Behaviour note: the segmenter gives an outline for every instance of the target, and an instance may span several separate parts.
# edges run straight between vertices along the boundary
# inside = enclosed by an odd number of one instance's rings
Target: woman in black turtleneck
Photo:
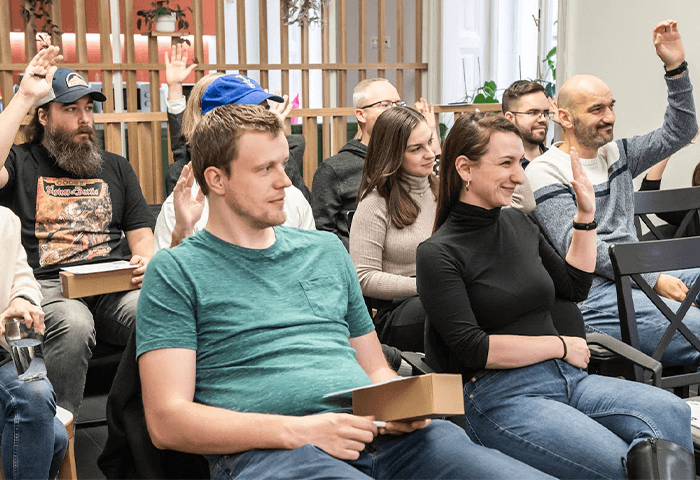
[[[550,312],[556,295],[577,302],[587,297],[596,260],[595,199],[592,185],[581,168],[575,149],[571,151],[573,179],[571,183],[578,205],[573,236],[565,261],[551,248],[534,224],[519,210],[500,208],[509,205],[515,187],[524,181],[520,160],[525,152],[517,128],[501,116],[479,113],[460,117],[448,135],[443,150],[435,233],[417,248],[417,286],[438,351],[426,347],[427,359],[447,371],[463,374],[467,432],[475,442],[490,446],[558,478],[625,478],[620,460],[636,444],[648,438],[665,438],[693,451],[687,404],[664,390],[633,382],[586,374],[590,354],[584,338],[559,335]],[[572,317],[571,322],[581,322],[581,317]]]

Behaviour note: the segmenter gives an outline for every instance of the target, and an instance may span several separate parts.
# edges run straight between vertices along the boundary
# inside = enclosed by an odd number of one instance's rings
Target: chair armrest
[[[419,374],[419,375],[431,373],[435,373],[433,369],[424,361],[425,356],[424,353],[416,352],[401,352],[401,355],[404,361],[406,361],[413,369],[415,374]]]
[[[649,356],[625,343],[606,334],[597,333],[587,334],[586,340],[588,344],[597,345],[626,359],[646,370],[650,371],[652,375],[652,385],[656,385],[662,374],[662,364],[656,360]]]

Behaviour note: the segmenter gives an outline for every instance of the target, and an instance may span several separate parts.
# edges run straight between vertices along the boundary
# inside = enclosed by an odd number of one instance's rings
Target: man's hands
[[[166,82],[168,85],[168,100],[176,100],[183,96],[182,84],[197,65],[193,64],[188,67],[187,64],[188,56],[186,48],[183,48],[182,42],[171,47],[171,54],[169,58],[167,51],[164,57],[165,64]]]
[[[52,87],[52,80],[57,68],[56,63],[64,58],[58,54],[59,48],[55,46],[50,46],[43,49],[37,53],[26,68],[25,73],[19,87],[18,94],[28,99],[31,99],[32,103],[48,94]]]
[[[132,275],[131,284],[137,284],[139,288],[141,288],[147,265],[150,260],[150,258],[143,256],[137,255],[133,255],[130,260],[130,264],[139,266],[132,271]]]
[[[197,222],[201,219],[205,203],[205,197],[200,188],[195,196],[191,195],[194,183],[194,174],[190,162],[183,169],[173,192],[173,204],[175,216],[175,224],[172,235],[171,244],[171,248],[177,245],[185,238],[194,234],[194,228]]]
[[[573,178],[570,182],[574,190],[577,207],[577,213],[575,217],[575,221],[585,223],[589,223],[594,220],[595,210],[595,195],[593,187],[585,172],[580,164],[578,152],[573,146],[570,150],[571,165],[573,174]]]
[[[666,274],[660,274],[654,287],[654,289],[659,295],[678,302],[682,302],[686,297],[689,290],[682,280]]]
[[[590,350],[585,339],[578,337],[562,336],[562,338],[566,344],[567,349],[567,353],[563,360],[576,367],[583,369],[587,368],[590,358]]]
[[[680,35],[677,29],[677,21],[673,20],[667,20],[657,24],[653,31],[653,41],[657,54],[663,62],[667,71],[677,68],[685,59],[684,50]]]
[[[294,439],[289,448],[297,448],[306,444],[313,444],[330,455],[343,460],[356,460],[367,444],[372,442],[375,436],[379,434],[387,434],[398,435],[411,432],[417,429],[424,428],[430,424],[430,420],[426,420],[410,422],[387,422],[386,427],[378,428],[373,422],[373,417],[362,417],[349,414],[327,413],[293,418],[293,424],[290,436]]]
[[[0,314],[0,334],[4,334],[4,327],[5,321],[9,318],[23,318],[27,328],[33,328],[36,333],[45,334],[44,313],[41,307],[34,305],[25,299],[20,297],[15,297],[10,303],[7,309]]]

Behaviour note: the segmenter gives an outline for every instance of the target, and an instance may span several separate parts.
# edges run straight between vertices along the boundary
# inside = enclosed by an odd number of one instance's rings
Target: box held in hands
[[[437,418],[456,415],[465,415],[461,375],[432,373],[424,375],[403,378],[359,388],[352,390],[353,414],[364,416],[373,415],[377,421],[406,421],[430,418]]]
[[[66,267],[59,272],[61,283],[61,292],[64,297],[71,299],[137,289],[138,285],[131,283],[133,270],[139,265],[131,265],[125,261],[118,261],[72,267]]]

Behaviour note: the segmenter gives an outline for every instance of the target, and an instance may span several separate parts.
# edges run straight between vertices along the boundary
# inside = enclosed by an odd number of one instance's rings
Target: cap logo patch
[[[245,76],[240,74],[236,74],[235,77],[236,78],[247,85],[252,89],[253,89],[257,88],[255,86],[249,78]]]
[[[82,86],[88,88],[90,88],[86,82],[79,74],[75,72],[70,72],[66,77],[66,84],[68,88],[76,87],[77,86]]]

